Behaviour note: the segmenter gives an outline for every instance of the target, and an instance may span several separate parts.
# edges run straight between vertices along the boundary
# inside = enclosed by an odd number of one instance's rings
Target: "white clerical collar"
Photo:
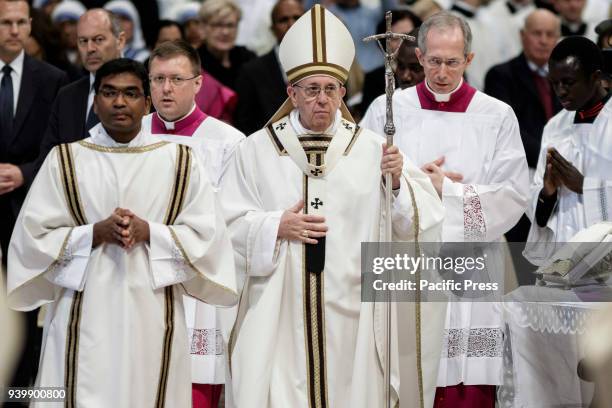
[[[323,132],[316,132],[305,128],[302,124],[299,119],[299,112],[297,109],[293,109],[289,115],[289,119],[290,123],[294,130],[298,135],[311,134],[321,134],[334,135],[336,132],[340,122],[341,117],[341,113],[339,109],[337,110],[333,121],[331,125]]]
[[[158,112],[155,113],[159,119],[163,122],[164,125],[166,130],[174,130],[175,128],[175,123],[187,117],[193,113],[196,107],[195,101],[192,107],[188,113],[181,117],[173,121],[167,121],[163,118],[160,116]]]
[[[531,71],[542,77],[547,77],[548,73],[548,65],[546,64],[543,66],[539,66],[531,60],[527,59],[527,63]]]
[[[440,93],[436,93],[429,85],[427,80],[425,80],[425,84],[427,89],[433,94],[436,102],[448,102],[450,99],[451,95],[459,89],[460,89],[463,83],[463,79],[462,77],[459,83],[456,88],[449,93],[445,94]]]
[[[108,134],[102,123],[99,123],[89,130],[91,137],[91,143],[106,147],[136,147],[148,145],[158,141],[150,132],[145,131],[142,126],[139,133],[128,143],[118,143]]]

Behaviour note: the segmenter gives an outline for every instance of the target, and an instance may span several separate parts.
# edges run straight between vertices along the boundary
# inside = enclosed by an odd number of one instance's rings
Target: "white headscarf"
[[[128,0],[112,0],[104,5],[104,9],[120,16],[124,16],[128,18],[132,21],[134,26],[132,39],[126,46],[124,53],[125,57],[143,62],[148,57],[149,53],[147,49],[142,30],[139,14],[132,2]]]
[[[81,15],[85,13],[86,9],[83,4],[78,1],[74,0],[64,0],[55,7],[51,15],[51,20],[55,23],[59,23],[65,21],[77,21]]]
[[[179,4],[171,8],[168,14],[168,18],[177,22],[182,25],[186,23],[187,21],[195,19],[199,19],[199,11],[202,5],[202,3],[195,1]]]

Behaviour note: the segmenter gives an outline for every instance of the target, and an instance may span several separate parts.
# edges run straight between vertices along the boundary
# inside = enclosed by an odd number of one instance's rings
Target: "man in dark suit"
[[[278,60],[277,46],[268,53],[247,63],[242,69],[241,73],[236,82],[236,89],[238,96],[238,102],[234,116],[234,124],[239,130],[248,135],[260,129],[282,104],[286,98],[286,89],[287,85],[285,77]],[[272,9],[272,24],[271,28],[279,44],[287,31],[304,12],[301,2],[294,0],[279,0]]]
[[[39,153],[40,142],[48,120],[51,105],[58,91],[68,80],[64,72],[48,64],[25,55],[24,45],[30,34],[31,22],[29,4],[24,0],[0,0],[0,189],[0,245],[2,252],[2,265],[6,268],[6,255],[13,227],[27,192],[27,187],[23,182],[26,164],[36,159]],[[36,350],[40,343],[40,334],[36,329],[36,312],[28,314],[28,330],[24,353],[12,385],[31,386],[36,372],[37,358]]]
[[[485,93],[509,104],[515,111],[519,124],[529,167],[535,170],[538,158],[543,127],[551,117],[559,111],[561,107],[550,86],[546,77],[548,69],[547,64],[551,52],[558,40],[560,34],[558,17],[546,10],[538,9],[529,14],[521,31],[523,51],[520,55],[505,63],[493,67],[487,74],[485,82]]]
[[[58,144],[76,141],[88,137],[88,130],[99,122],[97,117],[93,110],[93,84],[95,73],[105,62],[120,57],[125,43],[125,35],[121,29],[117,17],[102,9],[92,9],[83,14],[79,19],[77,26],[77,42],[79,55],[84,67],[90,74],[62,88],[58,94],[53,105],[47,128],[40,146],[40,153],[37,159],[26,165],[23,173],[24,181],[28,186],[32,182],[49,151]]]
[[[485,93],[505,102],[511,106],[516,114],[531,176],[536,168],[539,154],[543,128],[550,118],[559,111],[561,107],[547,79],[548,66],[548,58],[560,36],[560,20],[551,12],[544,9],[537,9],[529,14],[521,31],[521,38],[523,51],[520,55],[505,63],[495,66],[488,71],[485,80]],[[522,242],[526,240],[530,224],[526,216],[523,216],[517,225],[505,235],[509,242]],[[528,283],[522,279],[527,277],[521,273],[525,268],[530,269],[530,264],[516,264],[523,257],[517,254],[514,258],[519,279],[519,283]]]

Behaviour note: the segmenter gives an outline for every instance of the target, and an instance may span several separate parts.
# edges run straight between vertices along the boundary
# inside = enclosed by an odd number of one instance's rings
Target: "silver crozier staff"
[[[387,147],[392,146],[395,129],[393,118],[392,99],[395,88],[394,72],[392,66],[402,42],[406,40],[415,41],[414,37],[406,34],[392,33],[391,28],[392,12],[388,11],[385,16],[386,24],[386,33],[374,35],[363,38],[364,42],[376,41],[384,56],[385,72],[386,116],[384,131],[386,138]],[[391,302],[390,295],[388,295],[385,311],[385,330],[386,336],[384,344],[384,398],[385,398],[383,407],[391,408],[391,387],[390,383],[391,369],[390,355],[391,347]],[[423,406],[423,394],[420,364],[420,306],[418,292],[415,307],[417,346],[417,365],[420,406]],[[390,218],[391,210],[391,195],[392,177],[390,173],[385,173],[385,212]],[[392,242],[392,223],[387,221],[385,231],[385,239],[388,243]],[[399,44],[395,50],[391,50],[391,43],[392,39],[400,39]],[[384,49],[381,43],[382,39],[386,40]],[[417,210],[415,205],[415,215]]]

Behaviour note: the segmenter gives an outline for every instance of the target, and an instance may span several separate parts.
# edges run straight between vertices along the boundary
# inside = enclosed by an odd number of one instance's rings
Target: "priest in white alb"
[[[66,401],[55,406],[78,407],[191,407],[190,361],[182,297],[186,294],[211,304],[233,305],[237,300],[234,265],[230,238],[217,204],[213,188],[199,159],[188,147],[163,141],[141,128],[141,120],[150,107],[148,77],[143,64],[127,59],[118,59],[106,63],[96,72],[94,108],[101,122],[90,131],[91,137],[81,141],[56,147],[47,157],[30,190],[18,219],[11,241],[8,257],[8,299],[10,307],[22,311],[48,304],[37,387],[66,387]],[[40,403],[44,408],[53,404]]]
[[[383,406],[383,325],[374,303],[361,301],[361,243],[384,240],[384,222],[392,222],[394,240],[413,241],[417,230],[421,241],[438,241],[443,214],[439,198],[427,176],[403,158],[396,146],[385,148],[384,137],[355,125],[342,100],[345,84],[355,51],[351,35],[341,21],[326,9],[316,4],[291,27],[279,46],[279,58],[288,78],[288,99],[265,127],[240,144],[221,184],[220,199],[234,245],[238,271],[246,273],[237,319],[230,341],[231,372],[234,401],[237,407],[305,407],[366,408]],[[432,362],[436,370],[439,353],[432,338],[440,338],[441,330],[430,338],[430,325],[435,319],[422,309],[422,367],[413,360],[411,377],[398,379],[397,371],[392,371],[391,406],[397,405],[401,387],[415,386],[419,367],[429,379]],[[401,407],[418,407],[422,396],[416,387],[410,399],[400,401]],[[392,214],[384,214],[384,188],[393,188]],[[400,320],[415,334],[415,315],[404,315]],[[392,186],[384,186],[383,173],[392,173]],[[424,387],[425,400],[433,397],[433,387]],[[391,356],[392,366],[397,370],[398,358]]]
[[[466,83],[462,76],[473,59],[470,27],[463,19],[447,12],[440,12],[427,19],[419,29],[417,55],[425,73],[425,80],[415,86],[395,93],[393,99],[397,144],[407,157],[427,172],[442,200],[445,212],[442,236],[444,242],[499,242],[505,233],[516,224],[526,208],[529,187],[527,164],[516,117],[510,106],[486,95]],[[474,302],[459,300],[449,304],[438,378],[438,390],[435,407],[472,407],[493,408],[495,404],[495,386],[502,384],[503,323],[500,305],[494,302]],[[500,244],[487,247],[487,280],[504,285],[504,255]],[[383,95],[373,101],[360,125],[375,131],[382,131],[385,118],[385,100]]]
[[[211,183],[216,190],[223,173],[237,145],[245,138],[243,134],[229,125],[203,113],[195,103],[195,97],[202,85],[199,53],[184,40],[164,42],[153,50],[149,59],[149,72],[152,100],[156,112],[143,117],[143,129],[165,140],[190,146],[204,165]],[[190,343],[192,381],[193,385],[193,408],[217,407],[225,380],[225,349],[235,317],[235,308],[220,308],[201,302],[190,296],[184,296],[184,305]]]
[[[543,131],[541,152],[531,188],[531,201],[528,214],[532,222],[525,253],[526,258],[536,265],[542,264],[577,233],[601,221],[609,221],[612,213],[612,142],[612,94],[603,87],[601,81],[603,59],[600,49],[586,37],[571,36],[563,40],[553,49],[549,62],[549,77],[553,88],[564,108],[548,122]]]

